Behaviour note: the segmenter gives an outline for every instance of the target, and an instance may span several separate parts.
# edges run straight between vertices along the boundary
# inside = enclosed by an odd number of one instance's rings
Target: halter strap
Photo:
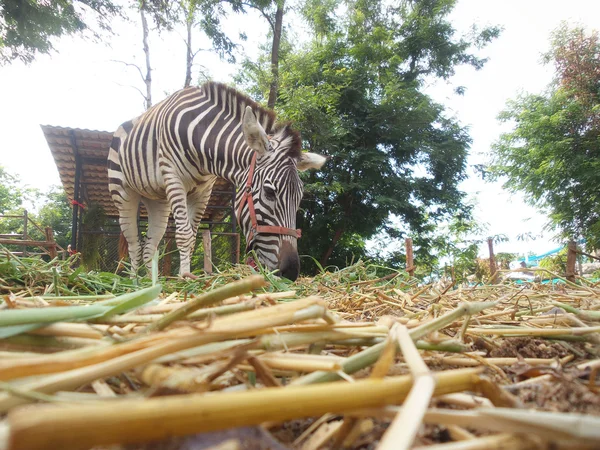
[[[286,235],[292,236],[297,238],[301,238],[301,229],[294,229],[278,226],[259,226],[257,222],[251,187],[258,153],[254,152],[250,164],[248,177],[245,188],[245,191],[239,206],[238,215],[241,219],[243,207],[247,202],[251,221],[251,227],[249,235],[249,241],[251,241],[256,234],[263,233]]]

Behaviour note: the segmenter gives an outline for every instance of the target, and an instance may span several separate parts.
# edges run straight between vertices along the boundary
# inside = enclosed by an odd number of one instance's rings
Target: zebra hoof
[[[199,277],[189,272],[186,272],[181,275],[181,278],[188,278],[194,280],[198,279]]]

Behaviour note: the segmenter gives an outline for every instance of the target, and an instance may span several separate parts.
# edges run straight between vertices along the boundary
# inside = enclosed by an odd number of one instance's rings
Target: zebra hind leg
[[[148,229],[146,234],[146,238],[143,249],[143,261],[150,272],[152,259],[165,233],[167,226],[170,213],[170,208],[168,202],[165,200],[158,200],[142,199],[148,213]]]
[[[141,196],[127,186],[120,162],[119,154],[123,143],[127,136],[127,129],[131,129],[131,122],[128,122],[119,127],[114,136],[109,151],[107,165],[109,186],[109,191],[113,201],[119,213],[119,221],[120,227],[126,242],[132,268],[136,273],[141,259],[141,247],[139,238],[138,221],[138,209]],[[119,258],[121,258],[121,248],[119,251]]]

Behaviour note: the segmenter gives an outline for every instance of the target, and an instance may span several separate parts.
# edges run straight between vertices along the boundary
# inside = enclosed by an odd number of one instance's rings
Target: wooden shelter
[[[73,205],[71,247],[81,251],[81,231],[82,209],[92,204],[101,205],[107,218],[118,219],[118,212],[112,200],[108,187],[107,161],[109,149],[113,136],[113,132],[43,125],[41,127],[57,167],[61,181],[69,199]],[[228,180],[218,179],[215,185],[200,227],[211,229],[215,224],[229,224],[231,231],[219,234],[237,235],[234,204],[235,188]],[[140,209],[140,222],[148,219],[143,204]],[[166,236],[173,235],[174,223],[170,220]],[[224,221],[229,215],[232,220]]]

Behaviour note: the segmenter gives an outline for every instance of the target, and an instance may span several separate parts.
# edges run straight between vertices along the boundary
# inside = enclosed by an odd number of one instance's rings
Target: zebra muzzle
[[[288,279],[294,281],[298,278],[300,271],[300,261],[298,253],[289,241],[283,241],[280,248],[279,259],[279,275]]]

